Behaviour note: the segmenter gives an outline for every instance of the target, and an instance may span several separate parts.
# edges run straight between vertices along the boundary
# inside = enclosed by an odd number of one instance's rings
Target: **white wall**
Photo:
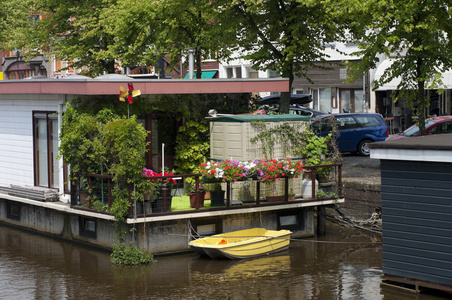
[[[60,111],[64,102],[64,95],[51,95],[13,94],[15,95],[0,94],[0,186],[10,186],[11,184],[23,186],[34,186],[33,161],[33,111]]]

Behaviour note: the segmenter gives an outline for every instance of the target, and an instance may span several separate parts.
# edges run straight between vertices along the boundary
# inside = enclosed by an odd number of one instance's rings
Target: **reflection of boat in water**
[[[225,270],[225,274],[238,278],[249,278],[263,276],[268,276],[275,275],[282,271],[288,270],[290,267],[290,259],[289,255],[285,255],[281,256],[276,256],[266,257],[249,260],[241,261],[233,265]]]
[[[194,261],[190,268],[190,279],[194,281],[205,281],[218,282],[244,280],[262,277],[271,277],[276,276],[284,272],[290,272],[291,260],[289,255],[274,255],[248,259],[242,260],[214,260],[207,258],[200,257]]]
[[[251,228],[212,236],[191,241],[189,244],[192,249],[199,254],[208,256],[212,258],[228,258],[232,259],[247,258],[266,254],[270,254],[282,251],[288,249],[290,242],[290,236],[291,232],[287,230],[274,231],[263,228]]]

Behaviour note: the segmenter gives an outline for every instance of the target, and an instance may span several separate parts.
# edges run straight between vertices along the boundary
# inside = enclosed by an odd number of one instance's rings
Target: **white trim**
[[[440,162],[452,162],[452,151],[436,150],[425,150],[403,149],[370,149],[370,158],[373,159],[398,160],[407,161],[417,161]]]
[[[114,216],[110,215],[102,214],[100,213],[87,211],[71,208],[69,203],[63,203],[59,201],[53,202],[45,202],[34,200],[28,199],[21,197],[13,196],[6,194],[0,193],[0,198],[2,199],[9,200],[26,204],[39,207],[50,209],[61,212],[88,217],[101,219],[114,221]]]
[[[259,206],[251,208],[241,208],[229,210],[205,211],[206,212],[189,213],[189,212],[181,214],[173,215],[174,214],[169,215],[149,217],[144,217],[135,219],[133,218],[127,218],[127,224],[135,224],[148,222],[152,222],[187,219],[192,218],[209,217],[241,214],[261,212],[268,211],[272,211],[280,209],[299,208],[310,207],[322,205],[327,205],[331,204],[344,203],[346,199],[342,198],[341,199],[323,200],[308,202],[299,202],[291,204],[287,204],[272,206]]]

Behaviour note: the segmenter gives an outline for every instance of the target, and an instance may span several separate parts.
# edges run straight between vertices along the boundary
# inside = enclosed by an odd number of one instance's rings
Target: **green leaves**
[[[395,61],[376,82],[376,88],[390,82],[394,79],[400,77],[400,83],[397,88],[400,92],[395,101],[402,97],[406,98],[408,106],[413,108],[417,105],[416,111],[419,120],[423,123],[425,119],[425,112],[429,102],[425,97],[424,89],[426,85],[436,88],[441,87],[440,73],[452,67],[452,50],[450,37],[452,36],[452,5],[443,1],[425,0],[403,1],[367,0],[359,4],[352,1],[344,3],[350,13],[349,19],[353,20],[351,29],[362,50],[358,54],[363,56],[361,63],[350,67],[352,74],[349,81],[353,81],[364,72],[376,66],[380,59],[382,54],[395,57]]]
[[[177,172],[183,174],[200,173],[200,169],[199,165],[205,161],[210,149],[210,144],[208,140],[208,129],[205,121],[187,120],[184,126],[180,127],[176,140],[176,149],[175,162],[178,167]],[[188,181],[193,178],[189,178]]]
[[[111,262],[115,264],[128,265],[132,266],[133,265],[137,265],[150,263],[154,262],[153,256],[148,250],[144,249],[139,249],[133,245],[127,246],[123,243],[113,245],[113,251],[110,256]]]

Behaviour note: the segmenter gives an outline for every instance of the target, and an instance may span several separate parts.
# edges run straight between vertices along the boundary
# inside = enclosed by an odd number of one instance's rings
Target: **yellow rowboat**
[[[263,228],[253,228],[215,235],[204,238],[194,240],[189,243],[192,250],[202,255],[208,256],[211,258],[222,258],[239,259],[252,257],[279,252],[288,249],[290,242],[290,235],[292,232],[285,230],[276,231]]]

